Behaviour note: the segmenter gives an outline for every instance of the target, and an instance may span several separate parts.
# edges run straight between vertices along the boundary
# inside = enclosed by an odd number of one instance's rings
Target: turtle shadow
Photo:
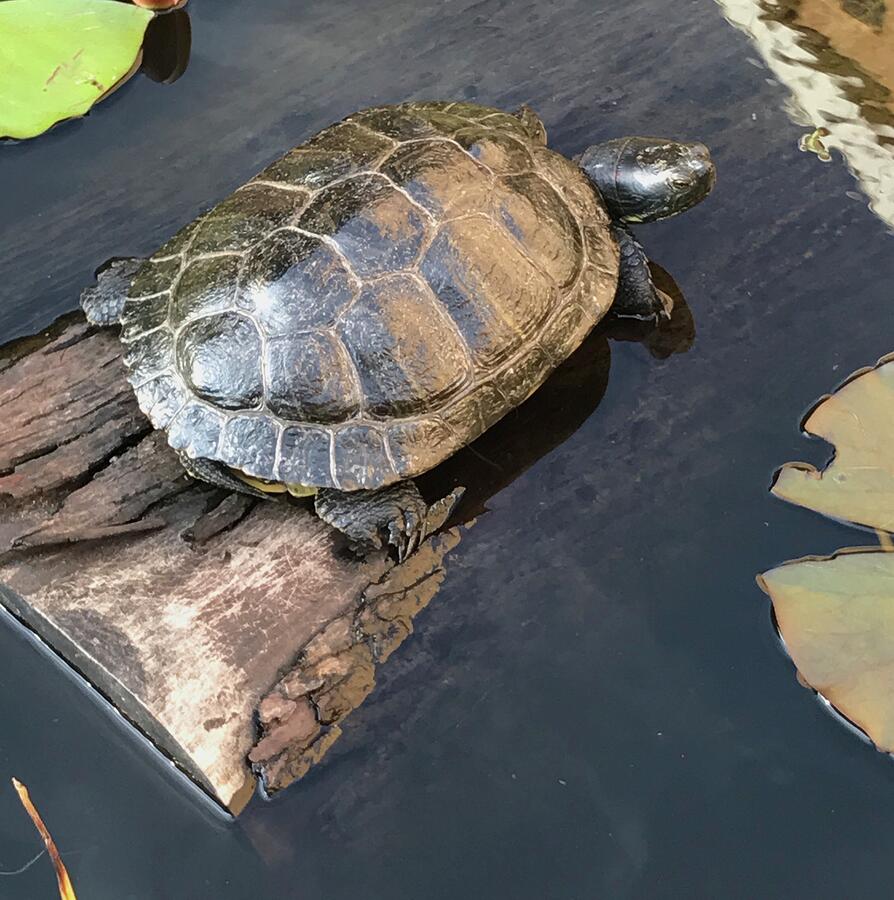
[[[658,327],[628,320],[605,319],[588,336],[577,350],[560,365],[534,394],[473,442],[415,481],[429,503],[444,496],[456,487],[463,486],[466,492],[445,527],[467,523],[487,511],[487,502],[574,434],[595,411],[604,397],[609,382],[612,341],[632,341],[642,343],[654,358],[661,360],[688,351],[695,341],[695,323],[690,309],[678,286],[667,272],[650,262],[654,283],[674,299],[672,318]]]

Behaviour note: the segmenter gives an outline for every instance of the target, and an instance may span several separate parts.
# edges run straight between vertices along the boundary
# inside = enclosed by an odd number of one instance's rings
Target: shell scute
[[[152,261],[161,261],[168,257],[180,256],[188,247],[195,232],[205,217],[204,213],[186,225],[177,232],[153,254]]]
[[[156,377],[137,386],[135,391],[140,408],[151,420],[155,428],[162,429],[167,427],[176,414],[189,401],[189,395],[178,378],[169,373],[162,373]]]
[[[357,414],[361,407],[360,387],[352,363],[340,341],[330,332],[311,332],[269,340],[267,344],[266,357],[266,397],[269,408],[276,414],[286,420],[317,422],[324,424],[340,422]]]
[[[237,468],[250,475],[263,478],[273,471],[278,437],[278,426],[269,416],[236,414],[228,418],[224,425],[219,451],[221,460],[231,467]]]
[[[540,337],[540,345],[554,363],[557,364],[565,359],[579,344],[582,339],[581,330],[585,336],[596,321],[595,309],[590,315],[580,303],[568,303],[550,320]]]
[[[453,101],[448,104],[447,111],[452,114],[463,118],[475,122],[486,116],[501,112],[495,108],[483,106],[476,103],[464,101]]]
[[[437,301],[422,280],[402,273],[374,281],[364,289],[340,326],[340,333],[357,369],[363,388],[365,410],[379,417],[412,415],[423,409],[438,405],[458,390],[471,374],[467,350],[457,330],[439,308]]]
[[[172,333],[166,329],[160,328],[134,338],[130,343],[125,343],[124,362],[130,370],[130,381],[136,384],[153,376],[170,366],[173,360],[174,342]],[[123,329],[121,339],[126,342],[128,338]]]
[[[448,418],[454,432],[466,436],[467,440],[472,440],[484,432],[500,418],[509,405],[507,400],[492,381],[487,381],[451,405],[442,415]]]
[[[212,458],[216,456],[218,446],[225,419],[223,414],[196,400],[190,400],[178,412],[168,426],[168,442],[173,449],[183,451],[192,458]]]
[[[426,417],[414,420],[392,423],[388,428],[388,445],[398,474],[402,477],[407,477],[430,468],[458,448],[462,443],[439,417]]]
[[[255,246],[247,255],[241,271],[236,306],[252,315],[268,337],[290,334],[331,324],[356,296],[360,285],[347,267],[343,256],[322,239],[294,230],[285,229],[275,232]]]
[[[544,147],[533,147],[531,153],[539,170],[549,172],[553,183],[560,186],[563,199],[571,212],[581,224],[596,227],[607,227],[610,219],[602,199],[578,165],[561,155]]]
[[[376,174],[364,174],[333,185],[319,192],[299,220],[299,227],[315,234],[333,237],[357,276],[369,278],[407,268],[413,265],[426,239],[429,224],[423,211],[383,176]]]
[[[493,384],[504,398],[511,408],[520,404],[538,387],[553,368],[551,360],[540,346],[534,346],[522,355],[512,364],[504,368],[494,376]]]
[[[335,180],[349,176],[368,169],[374,161],[388,151],[393,145],[392,141],[355,126],[348,122],[344,122],[327,129],[315,138],[289,152],[259,173],[254,180],[259,181],[271,181],[295,187],[317,190]]]
[[[266,185],[250,183],[217,205],[203,221],[197,230],[190,247],[190,254],[242,251],[264,238],[272,230],[288,223],[306,204],[310,197],[310,191],[285,191]]]
[[[347,121],[356,123],[395,141],[403,141],[430,137],[439,134],[439,128],[432,122],[431,116],[436,110],[425,110],[408,104],[400,106],[375,108],[352,115]]]
[[[395,481],[399,479],[387,456],[384,434],[379,428],[366,424],[342,426],[335,433],[333,443],[333,457],[338,484],[344,490],[359,490],[375,488]]]
[[[585,295],[597,299],[599,316],[605,313],[614,297],[618,269],[619,251],[616,243],[608,230],[585,225],[582,230],[589,264],[582,280],[585,284]]]
[[[170,321],[175,328],[192,319],[214,313],[224,312],[232,307],[235,295],[237,277],[241,258],[236,256],[209,258],[194,258],[186,265],[174,290],[170,305]]]
[[[262,341],[254,323],[246,317],[232,312],[227,312],[191,321],[180,331],[177,344],[178,367],[186,382],[196,395],[223,409],[232,410],[258,408],[263,397],[263,384],[261,367]]]
[[[148,298],[134,299],[128,298],[125,302],[120,319],[122,327],[122,335],[125,342],[131,341],[140,333],[152,330],[165,324],[168,319],[170,296],[167,292]]]
[[[179,258],[157,261],[150,259],[144,264],[137,273],[131,285],[128,295],[132,298],[139,298],[168,290],[179,272],[180,266]]]
[[[506,231],[486,217],[473,217],[444,224],[428,250],[420,266],[421,272],[455,323],[470,349],[476,366],[483,371],[493,370],[518,351],[524,341],[541,326],[556,302],[555,286],[533,263]]]
[[[575,279],[583,263],[582,237],[579,226],[554,188],[538,175],[532,173],[505,177],[501,180],[508,190],[500,191],[496,206],[497,215],[509,231],[525,249],[532,260],[562,288],[568,287]]]
[[[441,219],[485,210],[489,207],[493,181],[490,175],[456,144],[445,140],[434,140],[407,144],[400,147],[382,163],[381,171],[432,214]]]
[[[489,169],[496,175],[525,172],[534,169],[534,163],[525,141],[511,134],[483,126],[471,126],[456,132],[454,139],[471,156],[481,164]]]
[[[332,477],[331,468],[332,435],[330,431],[308,425],[290,425],[283,429],[280,440],[280,460],[274,476],[283,483],[300,484],[323,487],[334,487],[335,483]]]

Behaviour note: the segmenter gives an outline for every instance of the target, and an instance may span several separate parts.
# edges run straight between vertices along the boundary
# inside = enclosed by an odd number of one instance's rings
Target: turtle
[[[513,113],[462,101],[416,101],[362,110],[321,131],[280,158],[177,233],[148,259],[119,258],[102,268],[80,299],[87,318],[96,325],[119,325],[125,365],[140,408],[166,436],[188,474],[208,483],[264,497],[283,492],[312,497],[316,514],[346,535],[351,546],[362,553],[388,545],[402,560],[448,516],[462,489],[429,506],[413,480],[468,444],[532,394],[606,314],[648,321],[667,318],[672,301],[653,285],[645,253],[628,226],[670,217],[700,202],[712,189],[716,169],[704,144],[631,136],[593,145],[574,160],[548,148],[544,123],[527,105]]]

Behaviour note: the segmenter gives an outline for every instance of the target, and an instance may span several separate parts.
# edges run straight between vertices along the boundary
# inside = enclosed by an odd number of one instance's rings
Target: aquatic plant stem
[[[12,777],[12,782],[21,802],[41,836],[55,867],[61,900],[76,900],[74,889],[69,876],[53,839],[50,833],[32,802],[27,787],[16,779]]]

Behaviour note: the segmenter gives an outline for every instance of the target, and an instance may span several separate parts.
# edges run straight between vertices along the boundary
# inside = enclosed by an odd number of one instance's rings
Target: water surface
[[[894,349],[891,321],[894,242],[832,142],[832,163],[798,151],[798,139],[815,125],[790,118],[791,96],[751,37],[727,23],[713,0],[408,2],[193,1],[193,54],[186,75],[170,87],[135,78],[82,122],[65,124],[36,142],[0,147],[0,331],[5,339],[40,328],[76,305],[78,290],[110,255],[143,254],[296,142],[358,107],[416,97],[451,97],[512,108],[527,101],[544,117],[553,147],[572,156],[593,142],[635,131],[706,141],[721,176],[711,199],[679,220],[638,229],[649,252],[677,281],[691,308],[697,337],[688,352],[657,359],[643,343],[611,342],[607,378],[581,379],[601,396],[566,439],[499,491],[449,559],[446,583],[324,764],[273,803],[255,801],[236,825],[221,820],[80,685],[9,623],[0,629],[0,775],[26,781],[61,846],[80,897],[97,898],[406,898],[860,897],[875,894],[894,869],[894,765],[837,723],[799,684],[776,639],[754,574],[788,558],[854,543],[854,531],[772,500],[766,490],[775,467],[797,457],[821,463],[825,451],[797,433],[802,411],[851,371]],[[17,869],[40,848],[11,790],[0,785],[0,869]],[[52,897],[51,867],[43,859],[22,875],[0,878],[3,898]]]

